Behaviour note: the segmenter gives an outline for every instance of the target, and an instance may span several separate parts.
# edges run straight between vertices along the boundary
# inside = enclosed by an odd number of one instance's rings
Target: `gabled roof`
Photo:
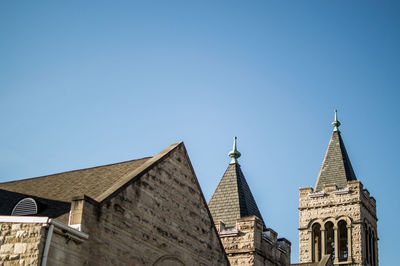
[[[0,183],[0,189],[39,197],[54,200],[66,202],[70,202],[73,197],[86,195],[92,198],[96,198],[103,193],[123,176],[128,173],[133,171],[147,161],[150,158],[144,158],[142,159],[134,160],[118,163],[90,168],[65,172],[56,174],[10,182]]]
[[[254,215],[263,220],[263,219],[241,169],[239,164],[237,162],[237,158],[241,155],[236,149],[236,140],[235,142],[233,151],[228,154],[233,158],[222,178],[209,203],[208,206],[215,222],[222,221],[227,226],[235,226],[237,219]],[[265,225],[264,220],[263,223]]]
[[[332,184],[336,184],[337,188],[343,188],[347,186],[347,181],[357,180],[354,172],[348,155],[342,139],[341,134],[339,130],[334,130],[324,159],[322,164],[314,190],[318,191],[322,190],[324,185]]]
[[[66,172],[45,176],[9,182],[0,183],[0,214],[7,215],[11,214],[12,207],[21,199],[25,197],[31,197],[42,205],[41,212],[37,215],[45,215],[54,218],[63,215],[63,219],[69,219],[65,216],[69,211],[70,201],[75,197],[88,196],[98,202],[100,202],[112,196],[134,179],[150,169],[176,148],[184,143],[180,142],[171,145],[155,156],[151,157],[96,167]]]

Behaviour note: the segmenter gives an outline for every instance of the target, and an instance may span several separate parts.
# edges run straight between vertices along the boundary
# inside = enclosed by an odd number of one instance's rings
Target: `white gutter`
[[[47,264],[47,259],[50,246],[51,242],[52,234],[53,236],[54,225],[52,224],[51,223],[47,234],[45,245],[45,246],[43,254],[41,266],[46,266]]]

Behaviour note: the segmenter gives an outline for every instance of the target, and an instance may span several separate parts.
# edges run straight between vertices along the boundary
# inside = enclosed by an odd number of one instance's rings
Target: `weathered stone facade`
[[[271,229],[263,230],[263,223],[258,217],[254,216],[243,218],[237,220],[236,227],[232,228],[225,228],[223,223],[216,224],[221,239],[231,265],[277,266],[285,266],[290,265],[290,257],[291,243],[285,239],[277,239],[277,233]]]
[[[44,217],[8,216],[0,216],[0,226],[1,230],[0,245],[0,265],[47,265],[85,265],[87,261],[87,256],[85,256],[85,250],[81,248],[81,243],[87,240],[87,234],[80,232],[57,221]]]
[[[46,230],[41,223],[4,223],[0,223],[0,265],[8,266],[9,265],[37,265],[41,261],[41,257]]]
[[[0,246],[1,261],[0,265],[20,265],[40,265],[42,259],[50,265],[67,265],[71,266],[86,265],[155,265],[159,266],[176,265],[230,265],[215,227],[183,143],[178,143],[172,145],[156,156],[151,158],[131,172],[124,175],[111,186],[95,198],[84,195],[72,198],[70,214],[57,217],[60,221],[39,217],[25,217],[29,219],[46,219],[41,224],[18,224],[8,223],[2,224],[1,247]],[[0,216],[0,221],[9,219],[18,216]],[[89,238],[80,239],[80,234]],[[22,233],[20,226],[26,233]]]
[[[131,183],[124,186],[104,199],[101,204],[87,198],[75,199],[71,213],[78,214],[80,208],[82,212],[81,220],[75,215],[72,225],[78,223],[83,231],[89,233],[91,238],[88,248],[89,264],[98,265],[162,265],[172,260],[179,261],[185,265],[227,265],[228,263],[216,231],[211,219],[198,183],[187,157],[183,144],[172,152],[162,161]],[[74,208],[78,208],[78,212]]]
[[[347,256],[340,261],[339,248],[335,248],[334,261],[335,264],[348,265],[378,265],[378,252],[376,243],[371,255],[375,251],[375,262],[371,263],[367,262],[367,241],[365,233],[365,229],[370,227],[376,237],[377,229],[376,204],[374,199],[370,197],[364,189],[361,181],[349,181],[346,189],[339,189],[334,185],[326,185],[322,191],[314,193],[312,187],[300,189],[300,204],[299,208],[300,218],[299,228],[300,254],[300,262],[310,262],[315,261],[316,248],[313,245],[313,226],[318,223],[321,227],[321,250],[325,252],[327,247],[324,246],[326,230],[325,225],[328,222],[332,222],[334,231],[335,243],[339,242],[338,227],[339,221],[344,221],[346,225],[348,245]]]

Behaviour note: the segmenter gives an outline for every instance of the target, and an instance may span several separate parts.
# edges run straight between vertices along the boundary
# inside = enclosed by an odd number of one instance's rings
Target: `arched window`
[[[321,259],[321,225],[317,223],[315,223],[312,227],[312,244],[313,258],[313,262],[319,262]]]
[[[372,254],[373,250],[372,245],[372,234],[371,229],[369,226],[368,233],[369,248],[368,261],[371,265],[372,263]]]
[[[34,199],[30,198],[24,198],[17,203],[13,209],[11,215],[17,216],[28,215],[33,215],[37,214],[38,210],[37,205]]]
[[[365,239],[366,255],[366,261],[369,262],[370,247],[369,246],[369,235],[368,228],[367,224],[363,225],[365,226]]]
[[[341,220],[338,224],[338,233],[339,241],[338,245],[339,257],[339,261],[347,261],[348,257],[348,240],[347,225],[345,221]]]
[[[325,225],[326,234],[325,239],[325,247],[326,251],[325,254],[330,254],[333,261],[335,257],[335,249],[334,230],[334,226],[332,222],[327,222]]]
[[[372,240],[372,265],[375,266],[376,264],[376,241],[375,232],[371,232],[373,233]]]

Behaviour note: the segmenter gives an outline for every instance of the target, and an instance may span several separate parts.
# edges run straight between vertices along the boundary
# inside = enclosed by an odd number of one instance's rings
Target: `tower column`
[[[339,261],[339,239],[338,228],[336,224],[333,228],[334,230],[334,247],[335,247],[334,251],[335,255],[334,253],[335,258],[334,259],[334,263],[338,263]]]
[[[352,232],[351,227],[352,227],[351,225],[347,225],[347,250],[348,254],[347,261],[350,262],[352,261]]]
[[[326,254],[325,244],[326,238],[326,233],[325,228],[321,228],[321,249],[322,255],[321,257]]]

